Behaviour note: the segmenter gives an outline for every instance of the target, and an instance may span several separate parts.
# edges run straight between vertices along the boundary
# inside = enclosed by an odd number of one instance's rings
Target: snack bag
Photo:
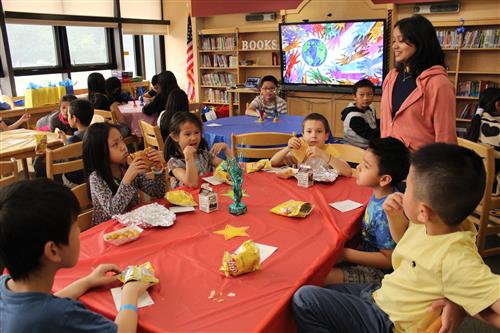
[[[133,225],[108,233],[104,234],[103,237],[104,241],[105,241],[117,246],[127,243],[131,242],[139,237],[143,230],[137,226]]]
[[[225,251],[223,256],[222,265],[220,269],[225,275],[227,278],[229,275],[236,276],[247,273],[252,272],[259,269],[260,265],[260,253],[259,249],[252,240],[248,240],[243,243],[240,246],[234,253],[230,254],[229,252]]]
[[[262,159],[256,162],[247,163],[246,166],[246,170],[248,174],[262,170],[268,170],[272,168],[271,163],[269,159]]]
[[[46,151],[47,145],[47,135],[45,134],[35,134],[35,144],[36,142],[35,150],[35,154],[38,155],[44,155]]]
[[[298,165],[302,163],[306,158],[307,150],[307,146],[306,142],[302,139],[300,139],[300,142],[301,144],[299,149],[293,149],[289,152],[291,152],[291,156],[294,163],[294,164]]]
[[[172,191],[168,191],[166,196],[167,200],[172,204],[180,206],[196,206],[197,204],[190,193],[183,190],[176,190]]]
[[[228,184],[232,186],[233,182],[231,178],[227,172],[227,165],[226,161],[221,162],[219,165],[215,170],[213,174],[213,176],[214,176]]]
[[[159,282],[159,279],[154,276],[154,269],[149,261],[139,266],[132,265],[134,266],[129,266],[122,272],[118,275],[118,279],[124,284],[130,281],[140,281],[153,283],[155,284]]]
[[[303,218],[310,214],[313,208],[312,204],[305,202],[293,200],[290,200],[285,202],[278,205],[270,210],[273,213],[284,216],[291,217],[301,217]]]
[[[143,158],[149,169],[153,168],[154,162],[148,159],[147,155],[151,150],[152,152],[153,148],[149,147],[141,151],[138,151],[134,153],[131,153],[127,158],[127,163],[130,165],[133,161],[134,159],[139,158]]]

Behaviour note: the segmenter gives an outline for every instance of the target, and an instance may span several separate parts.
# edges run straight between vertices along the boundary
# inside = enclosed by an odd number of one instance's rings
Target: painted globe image
[[[321,65],[326,60],[327,54],[327,49],[325,45],[321,40],[315,39],[311,39],[305,42],[302,48],[302,56],[304,60],[309,66],[316,67]]]

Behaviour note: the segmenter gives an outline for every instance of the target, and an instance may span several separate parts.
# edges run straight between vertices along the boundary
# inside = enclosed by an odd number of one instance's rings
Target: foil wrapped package
[[[147,262],[139,266],[133,265],[129,266],[118,275],[118,279],[124,284],[131,281],[139,281],[153,283],[155,284],[159,282],[159,279],[154,276],[154,269],[150,262]]]
[[[247,273],[252,272],[259,269],[260,265],[260,250],[252,240],[248,240],[243,243],[240,246],[234,253],[224,252],[222,263],[220,270],[224,273],[226,277],[230,276],[238,276]]]
[[[113,216],[112,218],[123,224],[128,225],[136,225],[142,228],[163,227],[168,227],[174,224],[176,217],[175,213],[172,212],[165,207],[157,203],[154,203],[142,206],[130,212],[123,214]]]
[[[332,168],[322,159],[318,157],[311,157],[303,164],[311,167],[313,171],[313,180],[317,182],[333,182],[338,178],[338,173],[336,169]]]

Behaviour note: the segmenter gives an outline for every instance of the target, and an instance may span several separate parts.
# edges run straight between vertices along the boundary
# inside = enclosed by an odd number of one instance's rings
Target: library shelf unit
[[[464,21],[464,34],[457,34],[458,22],[433,22],[445,54],[445,60],[448,66],[448,72],[450,80],[454,85],[456,93],[457,130],[464,132],[469,125],[479,98],[479,93],[488,86],[500,86],[500,43],[499,39],[500,29],[500,19],[480,20]]]
[[[198,59],[199,71],[199,94],[202,105],[220,106],[229,104],[229,97],[226,90],[239,84],[244,84],[248,77],[257,77],[261,78],[266,75],[272,75],[280,80],[280,65],[278,24],[265,26],[247,26],[236,28],[206,29],[200,30],[198,35],[199,41]],[[242,89],[235,94],[233,104],[234,114],[240,114],[244,112],[247,104],[255,97],[256,93]],[[261,47],[266,40],[268,46],[272,43],[277,47],[257,48],[258,40]]]

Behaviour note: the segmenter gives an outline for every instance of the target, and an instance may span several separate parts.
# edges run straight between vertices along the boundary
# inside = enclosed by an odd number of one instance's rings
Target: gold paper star
[[[249,236],[246,232],[246,230],[250,227],[235,227],[231,225],[227,224],[224,229],[218,230],[212,233],[217,234],[224,235],[224,239],[227,240],[232,239],[232,238],[241,236],[241,237],[245,236]]]

